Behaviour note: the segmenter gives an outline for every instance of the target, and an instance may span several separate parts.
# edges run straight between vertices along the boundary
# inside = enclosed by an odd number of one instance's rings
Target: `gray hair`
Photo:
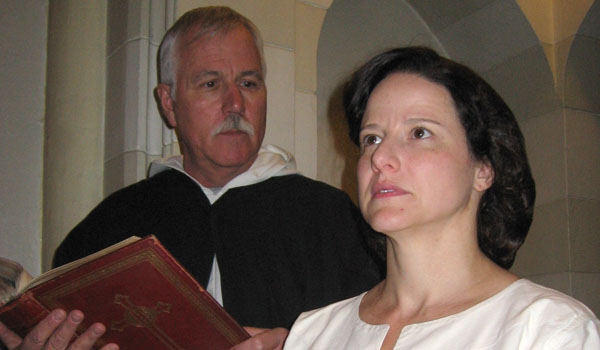
[[[175,98],[176,73],[175,75],[178,56],[176,50],[173,49],[176,45],[178,37],[182,34],[192,30],[196,31],[194,38],[198,39],[207,34],[225,33],[235,27],[241,25],[249,31],[253,38],[259,54],[263,77],[266,76],[266,66],[264,58],[263,45],[262,39],[259,30],[250,20],[228,7],[214,6],[201,7],[187,12],[177,20],[164,36],[160,45],[158,55],[158,82],[171,86],[171,97]]]

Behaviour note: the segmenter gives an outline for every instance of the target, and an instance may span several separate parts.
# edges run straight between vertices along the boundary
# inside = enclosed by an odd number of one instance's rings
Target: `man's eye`
[[[375,135],[367,135],[363,137],[362,142],[362,146],[364,147],[372,145],[378,144],[381,142],[381,138],[379,136]]]
[[[245,80],[247,81],[243,81],[241,85],[244,87],[249,88],[253,88],[257,86],[258,84],[256,82],[252,81]]]
[[[205,87],[212,88],[216,86],[216,82],[214,81],[208,81],[203,84]]]
[[[432,136],[431,132],[426,129],[421,127],[418,127],[412,130],[412,137],[414,137],[416,139],[421,139],[428,138]]]

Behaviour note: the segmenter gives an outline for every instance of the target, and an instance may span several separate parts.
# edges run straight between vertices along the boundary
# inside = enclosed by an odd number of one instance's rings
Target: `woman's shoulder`
[[[592,348],[600,348],[600,322],[589,308],[577,300],[561,292],[535,283],[526,279],[521,279],[514,283],[506,290],[499,303],[506,306],[507,317],[504,331],[507,335],[517,332],[521,341],[521,345],[529,342],[536,345],[543,344],[543,348],[561,349],[570,346],[580,346],[585,349]]]
[[[504,299],[511,300],[517,309],[531,309],[532,311],[569,316],[576,316],[596,318],[589,308],[579,301],[565,294],[554,289],[543,286],[526,279],[520,279],[507,288]]]

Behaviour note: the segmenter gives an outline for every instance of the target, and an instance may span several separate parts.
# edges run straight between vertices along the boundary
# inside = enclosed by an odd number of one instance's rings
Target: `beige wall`
[[[538,34],[552,73],[553,98],[556,102],[551,109],[531,114],[522,124],[528,143],[528,150],[538,190],[538,197],[533,225],[528,239],[516,261],[515,271],[535,281],[561,290],[583,301],[598,314],[600,309],[600,186],[600,68],[597,63],[600,59],[600,1],[581,0],[572,2],[552,1],[554,26],[551,31],[539,29],[537,16],[529,15],[533,26]]]
[[[418,1],[378,2],[350,0],[322,1],[278,0],[197,1],[139,0],[81,2],[76,0],[51,3],[48,42],[48,78],[46,112],[43,116],[43,64],[37,64],[37,78],[24,81],[21,74],[7,75],[14,97],[2,101],[3,141],[13,134],[30,142],[22,149],[16,139],[3,143],[1,227],[3,253],[25,262],[36,275],[41,262],[41,203],[44,198],[44,267],[48,266],[53,249],[71,227],[106,193],[144,177],[149,160],[173,152],[173,134],[161,127],[151,94],[155,81],[154,56],[162,31],[182,12],[198,5],[227,4],[255,21],[263,33],[268,71],[268,129],[265,141],[276,143],[295,153],[300,170],[307,175],[350,189],[343,179],[346,158],[339,156],[330,131],[343,127],[329,117],[329,93],[320,94],[324,83],[334,87],[351,66],[379,48],[394,44],[427,43],[479,70],[501,92],[518,116],[524,130],[539,195],[532,232],[516,262],[515,271],[580,298],[599,312],[600,266],[600,242],[599,123],[599,63],[598,1],[588,6],[588,12],[550,11],[552,20],[574,30],[563,30],[550,41],[541,36],[531,11],[513,0],[461,1],[461,7],[450,1]],[[346,51],[354,50],[355,56],[336,59],[335,41],[321,48],[320,38],[330,37],[337,26],[363,18],[362,37],[352,35]],[[14,12],[14,18],[26,12],[31,18],[12,22],[4,16],[5,27],[16,28],[25,23],[43,28],[46,1],[16,1],[1,2],[2,6],[24,4],[37,11]],[[40,191],[42,175],[41,128],[45,119],[44,196]],[[374,17],[386,5],[395,5],[399,15]],[[3,74],[23,65],[11,58],[2,67]],[[31,129],[14,122],[15,115],[27,115]],[[23,31],[23,41],[39,40],[37,31]],[[326,82],[319,79],[335,67],[338,74]],[[31,103],[22,102],[33,91],[38,93]],[[331,16],[337,16],[338,25],[327,27]],[[26,164],[15,166],[12,159],[27,159]],[[349,6],[354,2],[362,6],[360,11]],[[554,10],[564,2],[553,1]],[[45,60],[43,49],[35,52]],[[4,30],[1,43],[8,42]],[[571,25],[575,17],[581,24]]]
[[[42,188],[44,97],[46,66],[46,44],[48,8],[47,1],[33,0],[2,0],[0,5],[0,97],[0,255],[19,261],[32,273],[39,274],[41,267]]]

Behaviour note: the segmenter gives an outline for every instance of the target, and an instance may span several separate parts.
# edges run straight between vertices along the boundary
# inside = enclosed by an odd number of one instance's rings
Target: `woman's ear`
[[[474,184],[474,189],[477,191],[482,192],[488,189],[493,184],[494,178],[494,172],[492,167],[488,160],[484,161],[478,162],[478,166],[476,168]]]

